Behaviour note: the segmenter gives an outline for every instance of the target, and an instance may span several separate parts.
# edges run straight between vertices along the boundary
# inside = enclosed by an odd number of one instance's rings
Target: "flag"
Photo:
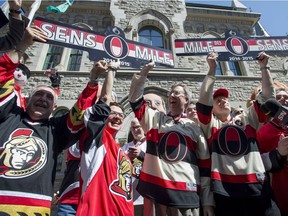
[[[46,7],[46,10],[49,12],[59,13],[63,13],[66,12],[66,11],[69,7],[70,6],[73,4],[74,0],[66,0],[66,3],[60,5],[55,7],[50,5],[51,6]]]

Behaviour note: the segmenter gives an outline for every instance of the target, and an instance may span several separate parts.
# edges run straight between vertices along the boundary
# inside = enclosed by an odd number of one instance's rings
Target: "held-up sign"
[[[257,37],[244,39],[236,32],[232,30],[225,32],[225,38],[217,38],[189,39],[176,39],[175,44],[176,56],[206,55],[210,52],[218,52],[219,56],[217,60],[222,61],[244,61],[255,60],[260,51],[264,51],[268,53],[274,53],[279,52],[288,51],[288,37]]]
[[[85,29],[75,26],[46,19],[41,17],[36,17],[33,24],[39,27],[47,34],[48,38],[47,43],[72,48],[87,51],[89,54],[89,59],[93,61],[103,59],[107,61],[113,61],[120,58],[121,66],[128,67],[140,68],[140,66],[148,62],[152,59],[155,61],[156,65],[174,67],[173,51],[157,48],[130,40],[126,40],[123,31],[117,27],[110,27],[103,35],[90,30]]]

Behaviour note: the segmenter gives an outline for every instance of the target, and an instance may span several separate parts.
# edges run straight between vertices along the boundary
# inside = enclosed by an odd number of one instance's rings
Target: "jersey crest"
[[[130,161],[125,157],[124,152],[120,149],[119,148],[117,161],[118,167],[118,172],[117,170],[118,176],[117,174],[118,178],[113,181],[109,187],[111,191],[115,194],[123,197],[128,201],[132,200],[132,169]]]
[[[9,139],[3,146],[0,150],[0,177],[9,178],[23,178],[34,174],[42,168],[45,164],[47,160],[47,147],[44,141],[38,137],[32,136],[33,131],[29,129],[18,129],[11,134]]]

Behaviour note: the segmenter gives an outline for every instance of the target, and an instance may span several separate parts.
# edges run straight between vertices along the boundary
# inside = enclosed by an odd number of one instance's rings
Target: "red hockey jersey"
[[[77,211],[77,216],[90,215],[129,216],[134,215],[134,211],[132,195],[132,166],[129,159],[105,127],[104,121],[101,122],[97,116],[102,116],[99,113],[100,107],[104,110],[109,107],[100,100],[96,105],[86,110],[85,121],[87,132],[84,137],[80,140],[81,160],[81,190],[82,192],[80,202]],[[109,114],[109,110],[106,115],[102,115],[104,120]],[[98,121],[99,124],[94,123]]]

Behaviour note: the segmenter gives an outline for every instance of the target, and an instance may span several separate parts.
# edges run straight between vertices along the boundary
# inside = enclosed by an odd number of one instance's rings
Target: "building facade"
[[[222,38],[226,30],[233,30],[241,33],[243,37],[254,37],[268,36],[259,23],[262,14],[249,11],[245,6],[236,0],[231,1],[231,7],[226,7],[214,5],[207,5],[188,3],[183,0],[103,0],[77,1],[64,13],[48,13],[45,8],[49,5],[56,6],[64,2],[56,1],[43,1],[35,16],[41,16],[49,19],[71,24],[98,32],[104,32],[108,26],[117,26],[124,31],[126,39],[132,40],[171,50],[175,53],[174,39],[183,38]],[[58,106],[71,107],[86,84],[89,77],[89,72],[93,65],[89,58],[89,53],[69,48],[53,46],[48,44],[36,43],[27,51],[29,58],[25,61],[32,73],[26,92],[38,84],[49,83],[47,76],[43,74],[43,70],[56,67],[62,76],[61,93],[59,97]],[[201,84],[208,71],[208,66],[206,62],[206,56],[174,56],[175,68],[157,67],[149,74],[145,90],[147,92],[153,92],[165,97],[170,86],[175,83],[181,82],[187,84],[192,92],[192,100],[197,100]],[[260,84],[261,76],[260,70],[255,60],[245,62],[221,62],[217,71],[216,87],[224,87],[229,89],[231,105],[245,107],[246,101],[250,96],[252,89]],[[114,85],[114,90],[117,94],[118,101],[126,108],[127,122],[131,119],[131,111],[128,101],[128,96],[132,75],[140,71],[139,69],[123,67],[117,72]],[[287,51],[282,54],[272,57],[269,62],[273,79],[286,83],[287,79],[288,64]],[[125,143],[128,136],[129,127],[125,126],[118,136],[120,142]],[[25,11],[29,11],[30,1],[23,1]]]

